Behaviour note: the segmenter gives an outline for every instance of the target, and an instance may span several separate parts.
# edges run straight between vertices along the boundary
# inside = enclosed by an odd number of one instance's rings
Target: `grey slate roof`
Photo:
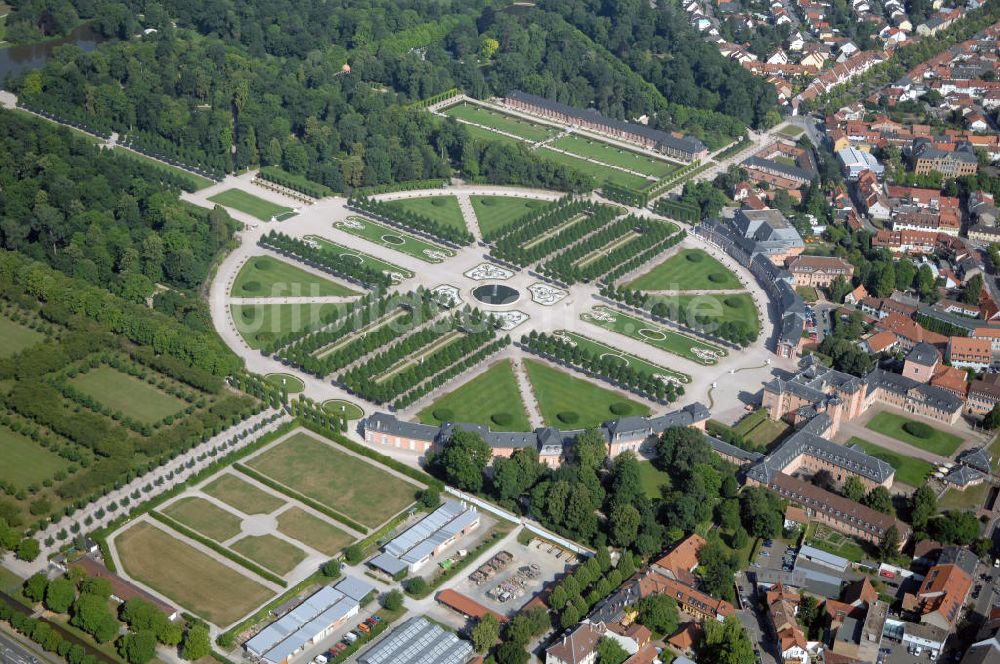
[[[760,168],[764,168],[781,173],[791,178],[808,182],[812,180],[818,173],[814,170],[806,169],[796,165],[791,165],[776,161],[755,156],[751,156],[743,162],[743,166],[751,168],[755,167]]]
[[[978,470],[964,465],[957,465],[952,470],[947,473],[943,479],[945,482],[953,484],[959,487],[965,487],[973,483],[981,481],[987,476]]]
[[[745,450],[718,439],[712,436],[706,435],[705,438],[707,443],[718,453],[740,459],[749,463],[755,463],[764,457],[761,453]]]
[[[987,474],[992,472],[991,464],[992,460],[990,453],[985,447],[977,447],[962,452],[957,458],[958,462]]]
[[[888,463],[857,450],[834,443],[807,431],[799,430],[747,472],[750,477],[764,484],[768,484],[775,473],[780,472],[802,453],[820,458],[834,465],[881,484],[895,472]]]
[[[906,361],[911,361],[926,367],[934,367],[940,360],[940,355],[936,348],[930,344],[925,342],[920,342],[913,347],[906,357]]]
[[[939,555],[937,565],[953,564],[960,568],[970,576],[975,578],[975,572],[978,565],[979,561],[973,552],[966,548],[958,546],[949,546],[943,548]]]
[[[955,394],[942,388],[917,382],[901,375],[879,369],[875,369],[864,378],[868,385],[868,395],[879,387],[903,395],[908,395],[918,394],[924,402],[944,412],[954,412],[960,410],[963,404],[962,400]]]

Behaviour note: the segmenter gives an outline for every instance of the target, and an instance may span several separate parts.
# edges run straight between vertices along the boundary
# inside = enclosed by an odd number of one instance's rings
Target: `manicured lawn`
[[[343,452],[307,433],[300,432],[250,460],[247,465],[298,492],[328,506],[365,525],[377,526],[396,514],[412,503],[418,487],[383,470],[373,463]]]
[[[320,320],[323,315],[337,308],[339,304],[331,303],[303,303],[263,305],[249,304],[231,305],[231,313],[237,329],[251,348],[257,349],[276,338],[293,331],[298,331]]]
[[[36,442],[4,426],[0,426],[0,480],[10,483],[17,489],[24,489],[32,484],[40,484],[45,480],[51,480],[56,473],[67,468],[69,462]]]
[[[221,475],[210,483],[202,487],[200,491],[221,501],[248,515],[271,513],[285,504],[285,500],[264,491],[232,474]]]
[[[336,399],[325,401],[322,405],[324,410],[329,413],[336,414],[344,414],[348,420],[358,420],[364,417],[364,411],[360,407],[353,403],[347,401]]]
[[[446,109],[443,113],[457,119],[500,130],[531,142],[537,142],[555,135],[556,129],[536,124],[513,116],[491,110],[472,104],[463,103]],[[504,137],[490,133],[497,139]]]
[[[753,301],[749,294],[732,294],[730,295],[698,295],[694,296],[686,295],[677,297],[678,305],[686,310],[694,300],[698,302],[695,308],[699,318],[703,317],[714,321],[720,324],[727,322],[743,322],[749,329],[759,331],[760,325]]]
[[[635,339],[659,349],[705,365],[716,364],[717,357],[726,356],[726,350],[687,335],[681,334],[673,330],[617,310],[602,306],[596,306],[592,312],[583,314],[581,318],[587,322]]]
[[[277,516],[278,529],[281,533],[317,550],[328,556],[334,556],[353,541],[351,535],[335,527],[326,521],[311,514],[297,507],[292,507]]]
[[[486,235],[508,226],[522,217],[547,204],[545,201],[503,196],[472,196],[470,198],[481,232]]]
[[[347,247],[319,236],[307,235],[305,239],[314,241],[322,248],[338,255],[341,259],[353,261],[390,275],[396,281],[414,276],[413,272],[399,266]]]
[[[440,398],[418,414],[419,422],[436,425],[446,421],[456,421],[483,424],[496,431],[527,431],[531,430],[510,360],[505,360],[496,364],[487,371]],[[503,423],[504,418],[497,416],[501,423],[491,419],[499,413],[506,413],[510,419],[509,423]]]
[[[857,437],[852,437],[847,441],[847,446],[857,444],[868,454],[889,463],[895,470],[895,480],[916,487],[922,486],[934,468],[933,465],[921,459],[902,455]]]
[[[286,541],[269,534],[259,536],[247,536],[233,543],[229,548],[238,553],[258,563],[268,569],[280,575],[286,574],[294,569],[306,556],[304,551]]]
[[[978,485],[970,487],[963,491],[953,488],[947,490],[938,501],[938,507],[939,511],[954,509],[955,510],[976,510],[983,506],[990,489],[990,485],[987,481]]]
[[[151,424],[182,411],[188,405],[185,401],[161,390],[145,381],[122,372],[109,366],[100,366],[73,378],[69,382],[72,386],[108,407],[113,411],[120,411],[125,415],[145,424]]]
[[[429,263],[439,263],[447,258],[455,255],[454,251],[393,228],[378,223],[367,218],[351,215],[346,222],[335,222],[335,228],[378,244],[414,257]]]
[[[669,476],[666,472],[658,469],[649,461],[641,461],[639,464],[639,475],[642,488],[645,495],[650,499],[656,499],[661,498],[663,488],[668,488],[672,485]]]
[[[795,290],[806,302],[816,302],[819,298],[819,294],[815,287],[809,286],[798,286]]]
[[[293,375],[285,373],[275,373],[264,376],[266,381],[280,388],[284,388],[288,394],[293,394],[301,393],[305,388],[303,381],[297,377]]]
[[[446,195],[407,199],[392,201],[390,205],[395,208],[409,211],[434,220],[446,226],[465,231],[467,228],[458,201],[456,197]]]
[[[591,162],[584,159],[548,149],[544,146],[534,152],[540,156],[555,162],[577,170],[594,177],[598,185],[606,182],[634,189],[643,189],[651,184],[652,180],[636,175]]]
[[[233,284],[231,295],[241,297],[349,296],[359,294],[355,290],[308,272],[286,262],[275,259],[269,256],[258,256],[248,260],[241,269]]]
[[[276,204],[239,189],[232,188],[221,192],[207,199],[222,206],[229,207],[264,221],[269,221],[273,218],[292,212],[291,208]]]
[[[44,340],[44,335],[28,327],[15,322],[0,315],[0,338],[3,342],[0,346],[0,357],[7,357]]]
[[[804,130],[798,127],[791,125],[786,125],[778,129],[778,133],[791,138],[797,138],[802,134]]]
[[[707,290],[740,289],[744,287],[733,273],[717,260],[700,249],[685,249],[664,261],[628,284],[630,288],[646,291],[682,290]]]
[[[272,597],[274,593],[266,587],[148,523],[138,522],[115,537],[114,545],[118,552],[125,572],[134,579],[171,599],[185,609],[219,626],[226,626],[235,622]]]
[[[680,165],[654,158],[629,150],[598,141],[576,135],[566,135],[550,143],[553,147],[608,164],[625,168],[657,178],[662,178],[679,169]]]
[[[904,425],[914,421],[900,415],[883,410],[870,420],[865,427],[869,429],[942,456],[950,457],[962,443],[961,437],[941,430],[930,426],[930,436],[926,438],[917,437],[903,429]]]
[[[642,370],[652,374],[659,374],[677,379],[681,383],[690,383],[690,376],[681,372],[663,367],[603,343],[572,332],[563,331],[563,335],[567,337],[579,347],[599,356],[615,356],[623,363],[636,369]]]
[[[623,395],[601,387],[535,360],[525,359],[524,365],[545,424],[566,429],[595,427],[605,421],[620,418],[610,410],[611,404],[624,403],[630,405],[628,415],[649,415],[649,408]],[[573,420],[573,413],[578,419]]]
[[[869,557],[862,545],[855,540],[832,530],[825,526],[820,525],[813,531],[811,535],[807,534],[805,543],[855,562],[859,562],[863,559]]]
[[[221,542],[238,535],[241,531],[240,527],[242,519],[203,498],[197,497],[184,497],[161,510],[164,514],[202,534],[214,540]]]
[[[783,437],[792,427],[785,422],[766,419],[750,431],[745,437],[749,441],[755,445],[762,448],[767,448],[775,442]]]

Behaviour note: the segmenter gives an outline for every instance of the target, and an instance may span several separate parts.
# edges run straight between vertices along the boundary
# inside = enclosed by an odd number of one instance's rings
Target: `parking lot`
[[[511,556],[509,561],[497,560],[491,564],[492,559],[505,556],[484,557],[480,565],[472,567],[449,587],[474,599],[489,608],[505,615],[513,615],[530,600],[548,583],[579,562],[576,555],[535,539],[525,546],[513,540],[502,548]]]
[[[753,570],[766,569],[771,569],[783,571],[792,571],[797,557],[797,549],[793,548],[789,545],[779,540],[765,540],[759,551],[755,560],[750,563]]]

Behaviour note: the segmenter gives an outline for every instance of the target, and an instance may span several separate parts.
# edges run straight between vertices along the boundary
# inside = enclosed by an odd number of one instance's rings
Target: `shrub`
[[[364,551],[362,547],[357,544],[353,544],[346,549],[344,553],[345,559],[348,564],[354,565],[360,562],[364,557]]]
[[[406,592],[416,596],[420,596],[426,593],[428,589],[426,580],[423,577],[417,576],[408,580],[405,585]]]
[[[257,292],[261,290],[261,283],[255,280],[251,280],[243,284],[243,290],[250,292]]]
[[[444,207],[447,202],[445,197],[433,197],[431,204],[435,207]]]
[[[917,438],[928,439],[932,437],[934,432],[933,428],[923,422],[909,421],[902,425],[902,429],[907,433]]]
[[[491,415],[491,419],[493,423],[499,426],[506,426],[512,423],[513,417],[510,413],[504,412],[500,412]]]
[[[451,409],[445,408],[440,408],[432,411],[432,415],[438,420],[443,422],[448,421],[452,421],[454,418],[454,413]]]
[[[708,280],[714,283],[722,283],[726,281],[726,275],[722,273],[717,272],[713,272],[708,275]]]
[[[723,300],[725,306],[732,308],[739,308],[743,306],[743,300],[738,297],[728,297]]]
[[[564,424],[572,424],[576,423],[579,419],[579,414],[574,411],[564,411],[557,414],[557,418]]]
[[[613,414],[621,416],[627,415],[631,410],[630,404],[623,402],[613,402],[609,407],[609,409]]]
[[[685,258],[689,261],[695,263],[701,262],[704,258],[703,254],[697,252],[693,252],[695,253],[690,253],[686,254]]]

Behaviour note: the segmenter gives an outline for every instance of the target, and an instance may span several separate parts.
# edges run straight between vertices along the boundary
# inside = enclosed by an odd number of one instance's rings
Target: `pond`
[[[8,75],[14,76],[29,70],[41,68],[57,47],[69,44],[74,44],[83,50],[88,52],[94,50],[99,42],[103,40],[89,25],[84,24],[76,28],[63,38],[55,39],[36,44],[18,45],[0,49],[0,85],[5,81]]]

